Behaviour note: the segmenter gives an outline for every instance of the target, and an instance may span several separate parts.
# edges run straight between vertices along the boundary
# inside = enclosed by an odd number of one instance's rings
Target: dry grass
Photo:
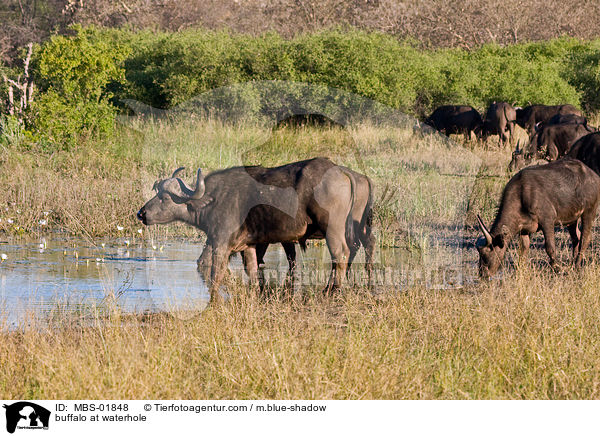
[[[393,245],[398,229],[422,224],[435,218],[435,224],[448,224],[466,209],[467,190],[474,184],[482,159],[490,166],[489,156],[496,153],[500,156],[493,162],[503,162],[484,171],[501,172],[508,162],[509,153],[485,150],[476,144],[469,144],[470,151],[455,143],[447,143],[436,135],[414,135],[411,129],[360,124],[345,131],[337,128],[275,131],[252,125],[231,125],[213,120],[173,124],[166,122],[141,123],[136,121],[128,128],[123,128],[115,140],[84,144],[71,152],[57,152],[51,155],[21,150],[18,146],[0,149],[0,162],[3,170],[0,176],[0,230],[14,234],[39,233],[56,230],[89,237],[124,235],[117,232],[117,226],[123,226],[132,236],[140,226],[134,215],[141,205],[152,196],[151,186],[157,178],[166,176],[179,166],[187,166],[186,177],[190,183],[198,166],[207,171],[242,164],[273,166],[317,156],[325,156],[366,174],[374,180],[379,200],[385,190],[396,192],[389,202],[379,204],[378,227],[382,244]],[[170,226],[170,233],[189,236],[196,233],[182,226]],[[498,193],[507,176],[503,173],[493,188]],[[48,225],[39,225],[46,218]]]
[[[247,294],[247,289],[236,289],[233,300],[188,319],[190,314],[164,314],[135,318],[114,312],[109,317],[97,317],[83,325],[76,319],[62,319],[63,328],[30,328],[4,333],[0,345],[0,389],[6,398],[80,398],[293,399],[466,399],[521,399],[600,398],[600,329],[597,316],[600,310],[600,270],[595,266],[563,278],[526,268],[504,282],[493,282],[462,291],[435,291],[416,288],[400,293],[390,291],[378,296],[349,290],[335,299],[314,298],[304,302],[265,301]]]
[[[3,329],[0,345],[0,391],[8,398],[212,398],[317,398],[321,399],[414,398],[600,398],[599,348],[600,268],[594,261],[582,271],[559,275],[535,266],[508,272],[504,280],[477,284],[461,290],[437,291],[412,285],[401,292],[393,289],[374,295],[363,290],[347,289],[338,298],[288,302],[259,299],[238,285],[230,287],[231,300],[201,313],[168,313],[136,317],[112,309],[81,318],[72,313],[54,315],[50,324],[34,322],[17,329]],[[190,126],[148,125],[124,132],[116,142],[83,147],[70,154],[48,156],[3,149],[0,200],[7,208],[0,213],[5,231],[41,232],[38,221],[48,209],[51,227],[89,236],[114,234],[117,223],[133,234],[138,226],[132,215],[149,195],[153,180],[181,165],[211,169],[243,163],[272,165],[321,154],[365,172],[376,182],[379,197],[387,184],[396,194],[378,209],[376,227],[381,245],[396,245],[399,231],[468,222],[473,212],[481,212],[488,219],[493,216],[499,194],[508,177],[505,171],[511,152],[467,143],[465,147],[449,146],[434,136],[419,137],[403,129],[359,125],[342,134],[339,130],[269,132],[257,127],[238,127],[208,122]],[[156,229],[166,235],[197,233],[182,226]],[[354,150],[358,148],[362,162],[358,167]],[[468,268],[473,267],[473,253],[469,251]],[[5,222],[9,214],[16,221],[10,225]],[[567,260],[568,246],[560,248]]]

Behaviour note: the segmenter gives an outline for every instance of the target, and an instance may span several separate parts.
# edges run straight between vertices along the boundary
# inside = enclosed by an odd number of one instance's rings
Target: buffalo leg
[[[197,261],[197,269],[202,272],[209,273],[212,262],[212,246],[207,240],[207,242],[200,256]]]
[[[220,301],[221,298],[219,292],[219,288],[225,274],[227,267],[227,263],[229,256],[229,250],[222,247],[213,247],[212,254],[212,258],[210,288],[210,304]]]
[[[374,235],[369,231],[362,241],[363,246],[365,251],[365,268],[367,275],[368,283],[372,283],[371,282],[373,271],[373,263],[374,253],[376,241]]]
[[[347,261],[350,251],[345,241],[345,237],[340,238],[333,235],[337,234],[330,230],[327,233],[326,241],[330,252],[332,263],[332,268],[330,277],[325,292],[327,293],[339,289],[347,267]],[[345,234],[342,230],[341,235]]]
[[[507,128],[509,132],[509,145],[513,146],[512,145],[514,142],[514,131],[515,127],[514,126],[514,122],[508,122],[507,127]]]
[[[258,272],[258,279],[259,285],[261,292],[264,292],[265,287],[265,283],[264,268],[265,267],[264,260],[264,256],[267,250],[269,244],[256,244],[256,253]]]
[[[581,232],[581,239],[580,244],[579,251],[576,258],[574,263],[576,267],[580,267],[582,264],[584,253],[591,241],[592,231],[592,226],[596,216],[596,211],[594,208],[593,210],[584,212],[581,218],[582,229]]]
[[[526,261],[528,257],[528,254],[530,246],[530,235],[527,233],[523,233],[525,234],[520,234],[519,260],[521,264],[522,263]]]
[[[545,248],[548,255],[550,259],[550,265],[555,268],[556,262],[556,258],[555,235],[554,226],[553,222],[544,222],[541,226],[545,241]]]
[[[208,241],[203,251],[197,261],[197,271],[199,271],[205,281],[210,278],[212,262],[212,255],[213,247]],[[228,266],[223,274],[228,277],[232,274]],[[234,255],[232,252],[230,257]]]
[[[580,240],[581,234],[576,221],[575,223],[568,226],[568,230],[571,238],[572,246],[572,252],[574,261],[576,260],[580,251]]]
[[[245,271],[249,278],[249,282],[251,287],[258,286],[258,272],[257,253],[255,247],[247,247],[243,252],[243,259]]]
[[[292,243],[282,243],[285,252],[289,267],[286,279],[286,287],[294,289],[295,278],[295,274],[297,265],[296,258],[296,252],[295,243],[291,242]]]

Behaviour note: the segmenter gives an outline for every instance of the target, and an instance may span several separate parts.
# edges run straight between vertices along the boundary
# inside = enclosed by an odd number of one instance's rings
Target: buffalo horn
[[[484,223],[479,215],[477,215],[477,220],[478,218],[479,225],[486,239],[488,246],[491,246],[492,244],[492,237]]]
[[[204,177],[202,174],[201,168],[199,168],[197,172],[196,187],[196,188],[191,197],[193,199],[199,199],[203,196],[205,192],[205,188]]]
[[[175,178],[179,173],[185,169],[185,167],[180,167],[174,171],[171,177],[171,178]]]

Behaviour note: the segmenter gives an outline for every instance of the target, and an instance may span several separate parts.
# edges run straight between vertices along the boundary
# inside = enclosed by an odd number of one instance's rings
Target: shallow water
[[[78,311],[102,306],[109,299],[115,302],[123,311],[136,313],[166,311],[199,310],[206,306],[209,299],[208,289],[202,275],[196,271],[196,260],[202,252],[204,244],[198,241],[172,240],[152,243],[148,241],[120,239],[87,241],[83,239],[53,238],[47,237],[29,241],[19,239],[0,242],[0,252],[8,257],[0,265],[0,308],[4,322],[11,326],[22,324],[32,313],[47,318],[57,310]],[[423,264],[423,255],[399,249],[377,250],[374,280],[378,287],[389,288],[418,283],[433,287],[454,287],[457,281],[450,269],[430,262],[426,271],[418,267]],[[296,274],[296,292],[300,286],[320,289],[324,287],[330,271],[329,254],[324,242],[309,245],[307,252],[298,251],[299,268]],[[270,286],[281,286],[285,280],[288,267],[283,248],[278,244],[270,247],[265,257],[264,275]],[[361,249],[353,267],[353,284],[366,283],[363,267],[364,256]],[[234,275],[247,282],[240,255],[230,258],[230,269]],[[445,264],[457,264],[457,260],[445,253]]]

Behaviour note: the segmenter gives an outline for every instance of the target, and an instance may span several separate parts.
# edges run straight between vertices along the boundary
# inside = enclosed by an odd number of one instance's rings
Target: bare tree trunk
[[[7,110],[10,115],[16,115],[20,123],[22,123],[25,112],[33,101],[34,85],[29,73],[29,66],[31,59],[33,47],[33,43],[28,43],[28,51],[24,63],[24,73],[22,78],[20,74],[16,80],[11,79],[4,75],[3,78],[4,82],[8,89],[8,105]],[[15,105],[15,88],[19,94],[19,104]]]

